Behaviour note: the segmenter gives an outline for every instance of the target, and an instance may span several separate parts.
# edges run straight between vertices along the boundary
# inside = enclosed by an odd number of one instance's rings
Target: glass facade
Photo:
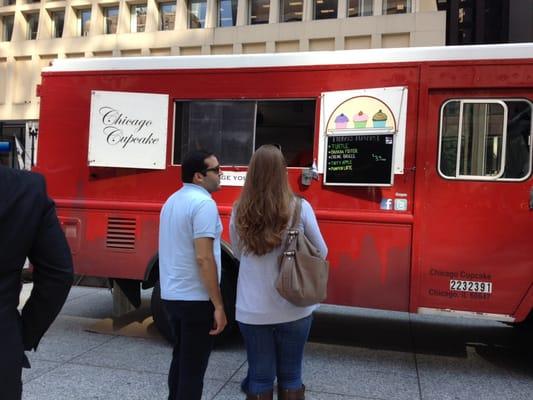
[[[147,9],[146,3],[141,5],[132,5],[130,10],[131,18],[131,32],[145,32],[146,21]]]
[[[411,0],[383,0],[383,14],[396,14],[411,13]]]
[[[250,0],[249,7],[250,14],[249,15],[249,24],[265,24],[269,22],[270,0]]]
[[[219,0],[218,21],[218,26],[223,27],[232,26],[236,26],[237,6],[237,0]]]
[[[303,12],[303,0],[281,0],[280,11],[280,22],[302,21]]]
[[[200,28],[205,28],[206,17],[207,5],[207,0],[189,0],[188,11],[188,27],[193,29]]]
[[[104,21],[104,34],[115,34],[117,31],[118,20],[119,6],[114,6],[112,7],[107,7],[103,9]]]
[[[89,9],[80,9],[78,12],[78,31],[80,36],[87,36],[89,32],[90,26],[91,14],[91,10]]]
[[[64,11],[54,11],[51,13],[52,27],[52,38],[59,38],[62,36],[64,24],[64,18],[65,14]]]
[[[10,41],[12,36],[14,23],[14,16],[12,15],[7,15],[2,17],[2,41]]]
[[[176,3],[159,3],[160,23],[159,30],[173,30],[174,28],[176,8]]]
[[[39,14],[37,13],[26,14],[27,27],[26,36],[27,41],[28,40],[34,40],[37,38],[38,26]]]
[[[373,0],[348,0],[347,15],[349,17],[373,16]]]
[[[315,0],[314,13],[314,20],[337,18],[337,12],[338,0]]]

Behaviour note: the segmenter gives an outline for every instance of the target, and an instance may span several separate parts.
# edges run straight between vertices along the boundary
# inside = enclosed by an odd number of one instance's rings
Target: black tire
[[[523,331],[529,333],[529,332],[533,333],[533,312],[531,312],[528,317],[524,320],[520,322],[509,324],[512,326],[521,331]]]
[[[154,322],[159,331],[164,338],[171,343],[175,343],[175,336],[171,328],[170,323],[165,310],[161,301],[160,284],[158,279],[154,285],[152,294],[151,299],[151,309]]]
[[[222,345],[233,342],[237,336],[238,330],[237,324],[235,320],[235,312],[236,296],[238,272],[238,262],[226,252],[222,252],[222,273],[220,286],[227,320],[227,325],[221,334],[216,337],[215,342],[216,345]]]
[[[238,329],[235,317],[236,292],[238,272],[238,261],[234,259],[231,255],[223,251],[222,254],[222,263],[221,292],[223,299],[227,321],[227,325],[223,332],[214,339],[217,346],[233,342],[237,337]],[[161,301],[160,286],[159,279],[154,285],[151,300],[151,309],[154,322],[162,336],[171,343],[175,343],[175,336],[172,331],[167,315]]]

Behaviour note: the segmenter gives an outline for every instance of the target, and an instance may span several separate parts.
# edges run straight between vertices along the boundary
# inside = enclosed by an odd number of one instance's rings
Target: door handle
[[[533,186],[530,190],[529,207],[530,212],[532,209],[533,211]]]

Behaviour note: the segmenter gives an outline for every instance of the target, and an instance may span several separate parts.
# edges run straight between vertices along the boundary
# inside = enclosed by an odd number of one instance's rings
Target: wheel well
[[[152,288],[159,279],[159,258],[157,252],[149,261],[145,271],[144,278],[142,284],[142,289]]]
[[[222,268],[226,269],[231,268],[235,274],[238,270],[239,262],[234,255],[233,251],[230,244],[222,239],[221,242],[221,258]]]
[[[533,326],[533,308],[528,315],[524,320],[524,323],[530,326]]]
[[[221,261],[224,271],[231,274],[236,280],[236,275],[238,271],[239,262],[235,257],[229,243],[221,239]],[[142,283],[142,289],[148,289],[154,286],[159,279],[159,257],[157,252],[150,260],[147,265],[145,272],[144,279]]]

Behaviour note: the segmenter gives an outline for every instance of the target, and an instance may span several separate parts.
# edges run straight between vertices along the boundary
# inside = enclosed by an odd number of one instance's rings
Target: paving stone
[[[306,347],[303,378],[308,390],[306,400],[533,400],[533,345],[530,332],[514,329],[500,323],[392,313],[333,306],[321,307],[315,319],[311,341]],[[63,310],[43,339],[37,352],[28,353],[33,369],[23,371],[24,400],[74,400],[83,399],[122,400],[126,399],[165,400],[167,395],[167,375],[171,357],[171,346],[157,335],[143,337],[93,333],[85,331],[112,315],[112,297],[107,289],[74,287]],[[206,375],[203,400],[244,400],[239,383],[245,376],[247,369],[245,348],[240,341],[217,348],[212,353]],[[130,315],[134,320],[148,316],[150,292],[142,292],[142,307]],[[21,298],[27,298],[32,285],[25,284]]]
[[[111,292],[107,289],[93,289],[92,291],[81,296],[77,296],[73,295],[73,298],[65,303],[61,312],[62,315],[68,315],[72,316],[99,319],[110,317],[113,315],[113,301]]]
[[[143,339],[139,337],[136,341],[129,337],[117,337],[116,339],[72,360],[72,363],[113,368],[125,368],[141,372],[167,373],[170,365],[172,354],[172,347],[163,340]],[[245,363],[246,358],[243,346],[235,346],[214,349],[211,354],[205,378],[227,380]]]
[[[29,360],[31,365],[30,369],[24,368],[22,371],[22,380],[25,385],[28,382],[61,366],[63,363],[41,360],[32,358],[30,354],[27,354]]]
[[[304,360],[304,382],[310,391],[332,393],[342,395],[390,399],[414,400],[420,398],[418,383],[413,356],[408,354],[385,351],[373,351],[373,355],[366,349],[316,344],[310,343],[307,348]]]
[[[226,381],[230,380],[242,366],[246,364],[246,354],[242,345],[232,345],[231,347],[215,348],[211,354],[206,372],[206,378],[219,379]]]
[[[125,337],[118,336],[113,340],[108,342],[90,352],[79,356],[71,360],[71,363],[91,366],[112,368],[127,369],[140,372],[148,372],[166,374],[170,364],[172,349],[165,342],[148,339]]]
[[[146,400],[166,399],[168,394],[166,374],[141,373],[136,371],[70,364],[66,364],[27,383],[24,387],[23,400],[68,400],[99,399],[106,400],[113,399]],[[202,400],[212,399],[223,387],[224,381],[206,379],[204,383],[204,392]]]
[[[318,392],[307,390],[306,393],[306,400],[374,400],[372,399],[379,400],[379,397],[368,398],[370,397],[362,397],[343,395],[332,393]],[[212,400],[229,400],[244,399],[245,395],[240,392],[240,385],[234,382],[230,382],[225,385],[222,389]],[[277,399],[277,395],[275,394],[273,399]]]
[[[526,366],[519,363],[511,365],[505,362],[501,366],[496,362],[486,362],[491,360],[491,353],[495,351],[506,351],[503,349],[487,349],[482,346],[480,348],[468,347],[466,353],[466,357],[456,357],[421,355],[417,355],[420,384],[423,400],[468,400],[472,399],[495,400],[528,400],[533,399],[533,365]],[[506,357],[500,355],[495,359],[500,361]]]
[[[95,334],[84,331],[84,328],[95,321],[82,318],[60,315],[45,334],[40,343],[36,352],[28,352],[31,358],[49,361],[65,362],[95,348],[104,343],[114,339],[112,336]]]

